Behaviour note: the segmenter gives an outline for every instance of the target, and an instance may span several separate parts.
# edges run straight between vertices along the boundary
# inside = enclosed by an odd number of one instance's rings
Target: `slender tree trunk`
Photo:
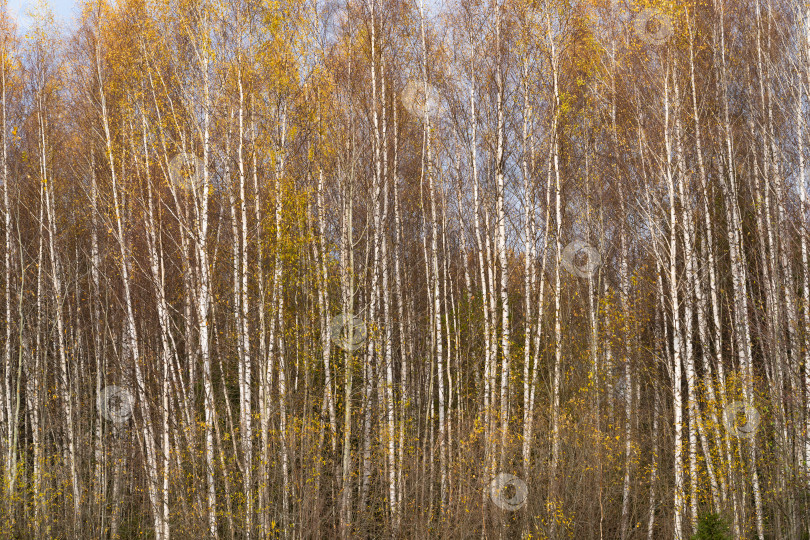
[[[48,237],[48,252],[53,293],[53,300],[56,323],[57,341],[59,364],[59,384],[60,396],[64,410],[67,441],[64,458],[68,462],[72,489],[73,519],[77,530],[81,520],[81,488],[78,475],[73,407],[70,386],[68,355],[63,307],[65,299],[63,293],[62,269],[59,256],[56,251],[55,230],[57,226],[54,196],[54,183],[55,177],[51,177],[47,165],[46,127],[45,123],[43,98],[40,93],[37,113],[39,122],[40,164],[40,176],[42,180]],[[79,530],[73,531],[78,534]]]
[[[237,274],[235,278],[235,295],[239,294],[240,298],[236,303],[241,309],[237,316],[238,321],[240,362],[239,367],[240,377],[240,428],[243,459],[243,495],[245,499],[245,538],[250,539],[253,533],[253,424],[252,401],[252,367],[250,343],[249,314],[251,310],[249,302],[248,287],[249,264],[248,257],[248,227],[246,192],[246,169],[244,155],[244,89],[240,70],[238,82],[239,90],[239,137],[238,146],[240,231],[239,243],[234,238],[234,246],[239,248],[240,257],[237,262]],[[234,253],[234,259],[238,258]]]
[[[664,87],[664,130],[666,161],[665,173],[669,198],[669,260],[668,279],[670,287],[670,296],[669,300],[673,321],[673,360],[672,364],[673,380],[673,398],[675,438],[674,443],[674,474],[675,478],[674,509],[674,536],[676,540],[684,540],[683,523],[684,493],[683,466],[683,451],[682,360],[682,338],[677,263],[677,229],[678,225],[675,202],[675,188],[676,176],[672,162],[672,147],[670,125],[670,100],[669,91],[670,68],[666,69]]]
[[[562,293],[561,278],[562,234],[562,221],[561,178],[557,126],[557,119],[561,112],[560,94],[558,76],[558,61],[550,17],[547,12],[547,29],[551,52],[552,73],[554,100],[554,129],[550,136],[553,153],[553,166],[555,182],[554,188],[555,196],[555,222],[556,226],[555,239],[555,279],[554,292],[555,296],[554,363],[552,382],[551,425],[551,449],[552,453],[549,476],[550,480],[550,487],[548,509],[549,513],[551,538],[556,538],[556,523],[559,505],[559,496],[557,492],[557,478],[561,451],[560,428],[560,410],[562,375],[562,346],[561,297]]]

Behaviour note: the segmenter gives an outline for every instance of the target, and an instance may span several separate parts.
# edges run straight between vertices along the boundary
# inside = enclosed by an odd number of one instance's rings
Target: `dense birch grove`
[[[5,5],[0,12],[0,190],[0,536],[4,538],[410,538],[689,539],[709,513],[721,516],[734,538],[805,539],[810,535],[810,213],[806,169],[810,164],[810,8],[797,0],[349,0],[82,0],[74,24],[60,26],[40,7],[30,28],[19,30]]]

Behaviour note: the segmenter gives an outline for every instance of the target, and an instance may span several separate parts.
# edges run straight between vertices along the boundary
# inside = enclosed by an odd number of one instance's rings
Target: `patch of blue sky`
[[[8,0],[8,9],[10,14],[17,24],[20,32],[23,33],[35,22],[35,18],[38,14],[50,12],[56,22],[60,24],[69,24],[74,18],[78,10],[77,6],[78,0]]]

